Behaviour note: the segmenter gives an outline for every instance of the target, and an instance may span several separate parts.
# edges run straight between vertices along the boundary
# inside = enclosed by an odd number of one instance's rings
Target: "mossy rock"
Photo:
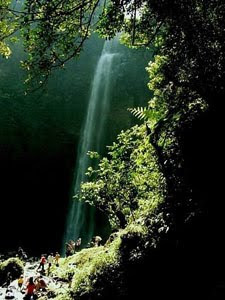
[[[11,274],[12,280],[14,280],[18,278],[22,273],[23,275],[23,270],[24,266],[22,261],[20,259],[16,258],[10,258],[5,261],[0,263],[0,285],[1,285],[6,282],[8,272],[9,273]]]

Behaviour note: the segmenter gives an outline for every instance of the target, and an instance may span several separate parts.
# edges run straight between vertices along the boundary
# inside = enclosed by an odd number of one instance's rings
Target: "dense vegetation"
[[[118,142],[113,144],[113,146],[108,147],[109,153],[109,158],[104,158],[99,162],[97,171],[90,167],[87,174],[95,180],[82,184],[81,193],[79,196],[82,200],[94,205],[99,209],[107,213],[113,229],[118,229],[126,227],[126,225],[131,224],[137,219],[141,222],[141,217],[149,215],[159,203],[163,201],[164,181],[163,177],[158,168],[156,156],[153,148],[149,143],[149,138],[146,132],[145,126],[136,126],[122,133],[118,137]],[[89,153],[93,157],[96,153]]]
[[[206,232],[202,228],[207,225],[205,219],[212,217],[212,234],[217,238],[217,231],[223,233],[224,223],[216,221],[215,215],[210,212],[209,199],[196,190],[198,179],[191,177],[197,169],[192,163],[188,151],[198,139],[189,137],[196,131],[210,137],[209,144],[215,131],[221,132],[221,123],[216,123],[221,118],[222,102],[224,95],[225,69],[225,30],[224,26],[225,4],[218,0],[183,0],[141,1],[112,0],[99,7],[99,1],[26,1],[22,12],[15,11],[9,7],[10,1],[0,1],[2,16],[0,25],[1,35],[1,53],[8,58],[10,51],[4,37],[21,28],[28,55],[22,65],[28,70],[28,79],[36,85],[33,79],[38,77],[38,84],[44,83],[53,69],[64,64],[68,60],[79,53],[85,40],[93,29],[103,36],[111,38],[122,31],[121,41],[132,47],[150,46],[154,51],[154,61],[149,64],[148,70],[150,77],[149,87],[153,95],[146,108],[132,110],[134,114],[144,119],[146,124],[121,133],[117,142],[109,148],[109,156],[100,160],[97,170],[88,169],[88,173],[92,180],[82,185],[80,198],[89,202],[107,213],[112,225],[118,232],[103,248],[84,250],[71,258],[64,261],[65,273],[59,276],[67,276],[71,261],[77,265],[70,270],[74,275],[71,289],[67,296],[60,294],[57,299],[73,298],[78,299],[128,299],[132,295],[138,297],[147,291],[159,299],[171,296],[176,299],[205,298],[210,297],[217,279],[211,275],[211,258],[207,257],[208,269],[203,253],[208,254],[212,248]],[[212,125],[212,130],[205,134],[204,127],[210,121]],[[216,214],[221,215],[222,204],[217,200],[218,209]],[[143,275],[141,267],[148,271],[149,276]],[[215,156],[217,144],[215,142],[212,148]],[[210,253],[213,257],[217,252],[217,248]],[[175,270],[174,279],[170,277]],[[214,247],[218,247],[217,240]]]

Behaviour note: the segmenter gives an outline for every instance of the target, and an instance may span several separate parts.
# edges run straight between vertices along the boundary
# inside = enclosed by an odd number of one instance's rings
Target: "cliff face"
[[[195,121],[191,130],[187,131],[184,137],[183,150],[185,163],[186,181],[191,187],[193,196],[193,202],[196,208],[195,216],[190,221],[183,234],[184,247],[187,257],[193,257],[197,261],[193,265],[193,272],[197,272],[196,284],[201,283],[201,290],[205,291],[210,290],[212,299],[223,299],[225,293],[224,258],[224,232],[225,228],[224,211],[225,205],[223,199],[223,185],[224,152],[222,147],[224,132],[223,116],[224,106],[221,100],[219,107],[211,109]]]
[[[184,129],[180,142],[184,164],[182,172],[185,184],[191,191],[190,203],[188,207],[187,217],[183,218],[185,211],[185,207],[175,212],[175,217],[182,218],[179,223],[179,227],[174,227],[162,244],[149,254],[147,260],[143,265],[151,273],[149,277],[142,277],[140,285],[143,285],[142,281],[153,288],[154,295],[159,297],[166,297],[170,295],[174,299],[218,299],[224,299],[225,295],[224,256],[224,234],[225,226],[224,211],[225,205],[223,199],[223,181],[224,153],[222,143],[224,134],[223,131],[223,105],[221,101],[219,107],[210,109],[194,121],[191,127]],[[141,277],[138,276],[139,283]]]
[[[191,190],[191,201],[186,212],[184,207],[175,211],[168,210],[166,203],[162,204],[158,212],[168,212],[179,220],[179,227],[174,226],[174,219],[169,217],[164,219],[171,229],[165,234],[160,234],[157,225],[155,232],[151,230],[144,236],[133,233],[128,233],[121,237],[121,243],[119,249],[120,257],[118,265],[109,266],[93,277],[95,283],[92,292],[83,295],[74,293],[82,299],[118,299],[143,298],[146,293],[149,297],[160,299],[168,298],[179,299],[224,299],[225,295],[224,256],[225,249],[223,241],[225,229],[223,191],[223,178],[222,174],[224,159],[222,144],[223,130],[223,110],[219,109],[210,110],[200,116],[190,127],[183,130],[182,140],[180,140],[184,162],[183,175],[185,186]],[[157,240],[155,247],[151,245],[153,238]],[[110,290],[114,288],[113,297]],[[152,223],[150,228],[154,227]]]

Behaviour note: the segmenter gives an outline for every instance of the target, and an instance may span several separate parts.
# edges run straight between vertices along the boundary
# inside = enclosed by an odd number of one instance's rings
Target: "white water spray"
[[[85,173],[90,164],[90,160],[86,153],[89,151],[99,151],[101,148],[102,139],[104,138],[104,129],[106,114],[109,108],[110,102],[110,95],[113,63],[118,55],[115,50],[118,43],[117,39],[110,41],[105,41],[104,46],[96,67],[95,74],[93,79],[86,119],[79,145],[74,185],[74,195],[80,190],[80,185],[85,179]],[[68,217],[67,218],[67,225],[64,238],[64,242],[72,239],[76,239],[81,236],[87,241],[93,236],[95,220],[94,219],[95,213],[93,208],[91,208],[85,204],[77,201],[71,200]]]

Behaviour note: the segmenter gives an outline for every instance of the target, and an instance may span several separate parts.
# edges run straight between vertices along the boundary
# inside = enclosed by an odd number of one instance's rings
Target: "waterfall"
[[[90,165],[91,163],[87,153],[89,151],[100,151],[102,140],[104,136],[104,129],[106,114],[109,108],[110,102],[110,93],[111,87],[110,83],[112,78],[113,71],[112,73],[113,62],[115,62],[115,58],[119,56],[115,51],[118,43],[117,39],[110,41],[105,41],[100,57],[97,64],[92,84],[86,119],[82,132],[79,145],[74,184],[74,195],[79,191],[81,182],[83,182],[86,178],[85,173]],[[76,239],[80,237],[87,242],[93,236],[95,219],[94,221],[95,210],[84,203],[73,200],[71,201],[67,218],[67,225],[64,240],[65,242],[71,239]]]

